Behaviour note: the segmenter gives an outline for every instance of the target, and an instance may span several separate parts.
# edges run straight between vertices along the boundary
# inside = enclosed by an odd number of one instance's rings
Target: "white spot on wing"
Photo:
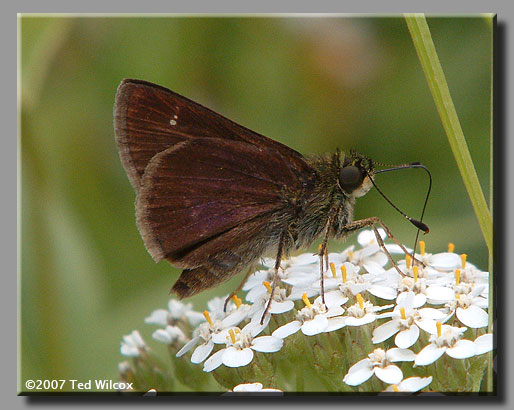
[[[173,119],[171,121],[170,119],[170,123],[173,127],[174,126],[177,124],[177,121]]]

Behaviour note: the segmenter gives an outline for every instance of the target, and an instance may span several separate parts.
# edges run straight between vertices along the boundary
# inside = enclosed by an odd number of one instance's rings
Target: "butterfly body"
[[[355,198],[363,195],[372,187],[373,163],[359,154],[342,152],[316,157],[304,157],[293,149],[245,128],[206,108],[162,87],[139,80],[124,80],[118,88],[114,112],[116,140],[122,162],[136,193],[136,221],[146,247],[156,263],[163,259],[184,270],[172,289],[182,299],[217,285],[258,262],[264,255],[277,257],[276,269],[281,258],[295,250],[307,247],[321,237],[324,255],[329,237],[341,238],[357,227],[352,225]]]

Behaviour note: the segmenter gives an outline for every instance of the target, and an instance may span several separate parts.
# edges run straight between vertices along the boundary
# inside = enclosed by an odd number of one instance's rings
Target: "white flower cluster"
[[[385,391],[418,391],[431,384],[433,376],[405,378],[397,362],[411,362],[411,368],[430,365],[444,355],[453,359],[469,358],[493,350],[493,336],[484,330],[488,325],[488,273],[480,271],[466,260],[466,255],[455,254],[451,243],[448,252],[433,254],[425,253],[425,243],[420,242],[420,253],[415,255],[416,262],[408,255],[396,263],[404,275],[399,274],[395,267],[385,268],[389,261],[386,255],[380,248],[372,231],[362,231],[358,237],[359,248],[352,246],[340,253],[329,253],[329,269],[323,273],[324,295],[321,292],[318,255],[304,254],[282,261],[277,285],[271,296],[274,260],[263,260],[263,269],[251,274],[244,286],[246,304],[235,295],[224,310],[225,298],[216,298],[208,302],[208,309],[201,313],[194,311],[191,306],[171,299],[168,310],[155,310],[144,322],[162,326],[153,333],[153,339],[163,343],[182,346],[175,355],[179,358],[192,350],[190,361],[195,364],[203,363],[203,372],[211,372],[223,365],[230,368],[246,366],[254,360],[255,352],[274,353],[282,349],[289,337],[300,331],[307,337],[329,333],[336,334],[344,329],[367,329],[370,348],[365,357],[349,366],[342,380],[348,386],[358,386],[374,376],[389,386]],[[122,343],[122,355],[133,356],[145,346],[139,334],[125,337]],[[398,245],[385,244],[389,254],[404,255]],[[473,329],[474,341],[463,338],[467,328]],[[261,320],[271,297],[271,305],[261,325]],[[340,355],[348,354],[341,346]]]

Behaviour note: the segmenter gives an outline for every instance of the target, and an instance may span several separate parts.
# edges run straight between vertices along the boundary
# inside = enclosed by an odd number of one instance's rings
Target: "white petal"
[[[271,315],[267,314],[262,324],[261,323],[262,315],[263,311],[260,311],[258,315],[256,315],[252,318],[251,322],[244,326],[245,327],[241,330],[249,332],[252,337],[254,337],[261,333],[268,325],[270,321]]]
[[[252,361],[254,354],[251,348],[245,348],[241,350],[231,346],[227,348],[222,356],[222,362],[225,366],[230,367],[239,367],[244,366],[248,364]]]
[[[388,257],[382,252],[376,252],[375,254],[369,257],[366,261],[366,263],[368,263],[372,262],[377,264],[380,266],[385,266],[389,261]],[[365,252],[363,252],[361,257],[364,258]]]
[[[493,335],[489,333],[483,335],[476,338],[474,342],[476,350],[476,355],[482,354],[491,351],[493,348]]]
[[[349,287],[350,290],[353,295],[364,292],[369,286],[369,284],[367,283],[358,283],[356,284],[350,284]]]
[[[200,338],[196,337],[194,338],[188,342],[177,352],[176,357],[180,357],[182,356],[190,350],[199,342],[199,339]]]
[[[276,301],[272,301],[269,312],[273,314],[278,314],[287,312],[293,309],[294,307],[294,302],[291,300],[287,300],[280,302]]]
[[[329,308],[335,306],[340,306],[344,304],[348,301],[348,297],[343,296],[340,291],[337,290],[335,291],[326,292],[324,296],[325,296],[325,302],[327,307]],[[317,298],[316,298],[314,302],[315,304],[317,301],[321,302],[321,296]]]
[[[309,336],[321,333],[328,327],[328,320],[326,316],[320,315],[316,315],[313,320],[308,321],[303,323],[301,327],[302,333]]]
[[[463,339],[458,341],[453,347],[446,349],[446,354],[451,357],[457,359],[461,359],[468,358],[474,356],[476,352],[476,348],[474,342],[467,340]]]
[[[289,298],[293,300],[297,300],[302,299],[303,293],[306,293],[307,297],[310,298],[319,294],[319,290],[314,289],[310,287],[306,288],[303,286],[296,286],[291,289],[289,296]]]
[[[368,246],[363,247],[360,251],[360,255],[359,255],[361,260],[364,260],[371,257],[378,253],[380,249],[379,245],[375,243]],[[371,259],[374,260],[376,259]]]
[[[252,343],[252,349],[259,352],[277,352],[282,348],[283,344],[283,339],[273,336],[262,336],[254,339]]]
[[[144,322],[148,324],[155,324],[165,326],[167,325],[167,321],[168,311],[163,309],[159,309],[152,312],[151,313],[148,317],[144,319]]]
[[[368,313],[369,314],[366,314],[361,318],[352,317],[352,316],[347,317],[346,321],[346,325],[349,326],[361,326],[372,322],[376,320],[376,316],[377,315]]]
[[[437,347],[435,344],[431,343],[421,350],[417,355],[414,364],[414,366],[428,365],[434,362],[442,356],[447,349],[444,347]]]
[[[226,295],[222,297],[215,297],[208,301],[207,303],[208,309],[210,313],[211,318],[221,319],[225,316],[223,311],[224,305],[225,302],[228,296],[229,295]],[[172,311],[171,307],[170,310]]]
[[[487,309],[488,307],[488,300],[486,297],[478,296],[473,302],[474,305],[484,309]],[[487,292],[489,291],[487,290],[486,290]]]
[[[430,334],[435,334],[437,333],[437,329],[436,320],[428,319],[425,319],[421,320],[417,320],[415,321],[416,325],[420,327],[421,329]]]
[[[304,253],[292,258],[295,266],[301,265],[299,266],[314,264],[319,263],[319,256],[315,254],[311,253]],[[332,259],[330,258],[331,254],[329,254],[329,259]]]
[[[358,242],[361,247],[364,247],[368,245],[376,243],[376,237],[373,231],[371,230],[364,230],[359,233],[357,239]]]
[[[199,345],[195,350],[192,355],[191,358],[191,362],[195,364],[201,363],[202,362],[209,356],[213,349],[214,345],[213,341],[209,340],[207,343]]]
[[[419,335],[419,329],[416,325],[412,325],[411,327],[402,331],[397,334],[395,339],[395,343],[399,348],[406,349],[413,345],[418,339]]]
[[[229,330],[232,328],[226,328],[217,333],[212,333],[211,336],[211,340],[216,344],[225,344],[229,335]]]
[[[422,389],[430,384],[432,380],[432,376],[427,377],[411,377],[406,379],[401,382],[398,386],[399,391],[404,392],[416,392]]]
[[[371,260],[366,260],[363,264],[364,269],[369,273],[375,275],[379,275],[385,272],[384,268],[382,267],[383,265]]]
[[[233,388],[233,392],[248,392],[261,391],[263,387],[264,386],[260,383],[256,382],[257,383],[252,383],[240,384],[236,386]]]
[[[346,326],[346,319],[345,317],[337,316],[339,317],[328,318],[328,325],[324,332],[329,332],[333,331],[338,330]]]
[[[389,286],[377,285],[372,285],[372,286],[368,288],[369,293],[373,294],[373,295],[386,300],[392,300],[396,299],[397,295],[397,290]]]
[[[318,276],[308,273],[310,274],[304,273],[296,273],[294,274],[293,274],[287,278],[282,279],[282,282],[292,286],[295,287],[306,287],[310,285],[314,282],[318,280]],[[318,281],[318,286],[319,286],[319,282]]]
[[[222,357],[226,350],[227,349],[221,349],[215,353],[209,358],[205,361],[203,369],[204,372],[210,372],[215,369],[219,367],[222,363]]]
[[[240,308],[231,313],[221,321],[222,327],[232,327],[236,326],[244,320],[247,316],[247,310],[243,308]]]
[[[275,330],[271,335],[283,339],[295,333],[299,330],[300,330],[302,323],[296,320],[281,326]]]
[[[430,266],[440,270],[448,271],[452,271],[452,270],[461,266],[461,260],[459,254],[445,252],[445,253],[434,254],[430,259]]]
[[[244,291],[248,291],[254,287],[260,285],[262,285],[262,282],[267,280],[269,276],[269,271],[267,270],[260,270],[256,272],[249,276],[242,289]]]
[[[358,385],[364,382],[370,378],[374,374],[373,369],[370,360],[367,358],[361,360],[352,366],[348,371],[343,380],[346,384],[354,386]]]
[[[471,290],[470,296],[473,296],[474,298],[481,294],[486,287],[486,285],[476,285],[472,291]]]
[[[352,373],[348,373],[343,379],[343,381],[347,384],[351,386],[356,386],[361,384],[369,379],[373,374],[373,370],[369,369],[362,369],[360,370]]]
[[[425,293],[430,303],[441,304],[455,299],[455,293],[453,289],[441,286],[434,285],[436,286],[431,286],[427,287]]]
[[[442,311],[437,309],[431,308],[423,308],[418,310],[418,312],[423,319],[441,320],[447,315]]]
[[[459,307],[456,310],[456,315],[459,320],[465,325],[471,328],[477,328],[486,327],[488,324],[488,314],[484,310],[477,306],[471,305],[466,309]]]
[[[140,331],[135,330],[129,335],[131,336],[133,341],[137,347],[141,347],[139,348],[145,347],[145,343],[142,338],[139,332]]]
[[[127,344],[122,342],[121,345],[120,351],[122,355],[129,357],[138,357],[140,353],[138,348],[135,346]]]
[[[400,328],[399,321],[395,320],[391,320],[377,327],[373,332],[372,343],[380,343],[388,339],[398,332]]]
[[[413,303],[413,308],[418,308],[425,305],[427,301],[427,299],[426,295],[425,295],[421,293],[415,295]]]
[[[398,308],[412,309],[414,306],[415,293],[412,291],[406,291],[404,292],[403,292],[398,295],[397,302]]]
[[[377,319],[392,318],[396,318],[398,317],[397,312],[391,311],[387,312],[386,312],[378,314],[376,316]]]
[[[329,318],[343,315],[345,311],[345,310],[342,306],[334,305],[336,306],[329,307],[328,311],[325,314],[326,317]]]
[[[396,384],[400,383],[403,378],[403,374],[399,367],[395,365],[389,365],[383,368],[379,367],[375,367],[374,371],[376,376],[381,380],[386,383],[391,384]]]
[[[394,254],[403,254],[404,252],[400,246],[396,244],[386,244],[385,246],[389,253]],[[411,252],[413,251],[406,247],[406,250]]]
[[[170,334],[163,329],[156,329],[158,330],[154,331],[152,335],[153,339],[154,339],[162,343],[169,344],[171,343],[171,338]]]
[[[392,362],[414,361],[416,356],[416,354],[410,350],[409,349],[397,348],[392,348],[388,350],[387,349],[386,355],[388,360]]]
[[[397,294],[397,296],[396,301],[397,305],[404,306],[407,302],[408,304],[407,299],[409,299],[412,297],[413,299],[413,291],[405,291]],[[413,302],[413,300],[412,298],[412,302]]]
[[[203,314],[199,312],[193,311],[187,311],[185,315],[189,322],[193,327],[195,327],[202,322],[205,322],[206,320]]]
[[[257,300],[262,299],[268,299],[268,295],[269,295],[267,288],[262,284],[261,284],[251,288],[246,295],[245,299],[249,302],[255,303]]]
[[[349,368],[348,373],[350,373],[355,372],[359,370],[364,369],[372,370],[373,366],[369,358],[367,357],[363,359],[362,359],[354,364]]]

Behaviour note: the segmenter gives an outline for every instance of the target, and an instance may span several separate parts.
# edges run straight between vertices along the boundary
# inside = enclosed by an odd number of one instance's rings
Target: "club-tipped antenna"
[[[432,178],[429,170],[425,166],[418,162],[413,163],[405,164],[392,167],[380,170],[375,171],[375,174],[392,171],[410,168],[420,168],[424,169],[427,173],[429,177],[429,184],[426,196],[421,215],[420,220],[417,220],[408,216],[395,205],[381,190],[376,184],[367,171],[366,172],[373,185],[384,199],[396,210],[417,228],[418,228],[414,244],[412,258],[413,262],[415,259],[415,254],[419,236],[419,231],[422,230],[425,234],[429,232],[428,226],[422,222],[428,201],[429,196],[431,191],[432,182]]]

